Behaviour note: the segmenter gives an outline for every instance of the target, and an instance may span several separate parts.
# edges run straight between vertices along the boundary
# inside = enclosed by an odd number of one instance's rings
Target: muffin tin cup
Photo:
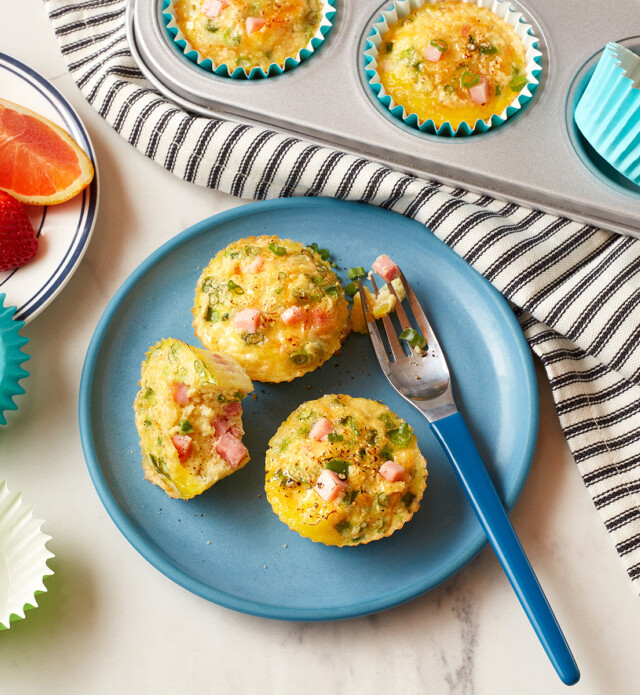
[[[30,375],[21,365],[30,358],[21,348],[29,341],[26,337],[20,335],[20,329],[24,326],[24,322],[12,319],[17,308],[3,306],[5,294],[0,294],[0,425],[6,425],[5,411],[17,409],[14,397],[26,392],[19,382]]]
[[[490,10],[513,28],[523,44],[527,62],[526,73],[528,82],[507,107],[499,114],[495,114],[485,120],[479,119],[472,123],[462,122],[456,127],[446,120],[439,126],[431,119],[422,120],[418,115],[407,111],[403,105],[397,103],[381,83],[377,69],[378,61],[378,53],[384,35],[390,27],[422,6],[438,2],[438,0],[399,0],[385,10],[371,28],[365,53],[365,70],[369,85],[380,101],[393,115],[408,125],[421,131],[449,137],[464,136],[485,132],[504,123],[508,118],[518,111],[531,99],[538,84],[537,76],[542,69],[541,63],[542,53],[537,49],[538,41],[531,25],[526,22],[521,14],[506,0],[463,0]]]
[[[162,16],[167,30],[184,55],[203,69],[222,77],[241,80],[248,79],[260,79],[279,75],[298,66],[302,62],[310,58],[323,42],[332,27],[332,19],[336,11],[335,0],[323,0],[321,21],[317,31],[305,47],[294,56],[287,57],[282,65],[273,63],[265,70],[260,67],[253,67],[249,72],[243,67],[232,67],[224,63],[216,65],[211,59],[204,56],[188,42],[178,23],[173,0],[163,0],[163,11]]]
[[[583,135],[598,154],[602,156],[608,163],[634,183],[640,186],[640,57],[620,44],[608,43],[584,92],[575,110],[575,122]]]
[[[25,611],[37,607],[36,596],[47,591],[44,581],[45,577],[54,574],[46,562],[55,555],[45,546],[51,537],[41,531],[43,520],[35,518],[32,513],[33,507],[23,504],[21,492],[9,492],[6,481],[1,481],[0,486],[0,630],[9,629],[13,620],[25,618]]]

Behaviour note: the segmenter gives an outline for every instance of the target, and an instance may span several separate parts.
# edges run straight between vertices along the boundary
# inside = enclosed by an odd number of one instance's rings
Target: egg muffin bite
[[[528,82],[525,50],[522,41],[512,27],[490,10],[475,3],[458,0],[443,0],[421,6],[389,28],[383,36],[379,49],[377,71],[381,82],[388,94],[409,113],[417,115],[422,121],[432,120],[437,128],[447,121],[455,129],[464,121],[471,126],[478,120],[488,120],[495,114],[501,114],[514,100]]]
[[[205,347],[235,356],[253,380],[272,382],[289,381],[317,368],[339,349],[350,330],[348,306],[341,285],[328,260],[324,260],[318,252],[297,242],[271,235],[241,239],[230,244],[212,259],[202,273],[198,281],[192,313],[194,331]]]
[[[343,395],[326,395],[319,399],[303,403],[284,422],[270,441],[266,457],[266,475],[265,486],[267,498],[278,517],[293,530],[316,542],[338,546],[364,544],[390,535],[405,524],[418,509],[426,486],[427,469],[411,427],[380,402]]]
[[[251,381],[240,365],[231,356],[207,352],[175,339],[165,339],[150,348],[142,365],[139,391],[134,402],[135,422],[140,438],[143,459],[142,463],[146,478],[163,489],[172,498],[189,499],[203,492],[219,480],[242,468],[249,460],[248,452],[241,440],[243,434],[241,401],[253,388]]]
[[[318,31],[322,18],[322,0],[175,0],[175,8],[177,23],[185,37],[203,58],[208,58],[216,65],[227,65],[231,71],[239,67],[248,71],[255,67],[259,67],[266,71],[272,63],[283,67],[287,57],[296,57]]]

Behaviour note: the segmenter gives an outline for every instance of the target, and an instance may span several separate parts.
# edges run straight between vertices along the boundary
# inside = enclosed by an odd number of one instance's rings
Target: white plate
[[[35,258],[23,267],[10,271],[0,273],[0,293],[6,293],[5,305],[18,307],[14,318],[28,322],[43,310],[58,294],[70,278],[83,257],[94,227],[98,205],[99,190],[97,170],[94,152],[90,139],[76,112],[55,87],[39,74],[21,62],[0,52],[0,81],[2,98],[15,102],[40,114],[68,131],[90,158],[96,170],[96,174],[91,184],[83,192],[67,202],[54,206],[26,206],[28,215],[39,238],[39,247]]]

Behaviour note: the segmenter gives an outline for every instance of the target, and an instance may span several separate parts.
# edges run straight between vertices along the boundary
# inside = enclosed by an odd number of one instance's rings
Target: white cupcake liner
[[[47,542],[52,538],[41,531],[43,520],[32,517],[33,506],[23,505],[21,492],[12,493],[8,490],[6,481],[1,481],[0,486],[0,630],[10,628],[11,621],[25,617],[25,610],[36,607],[36,595],[47,591],[43,578],[54,573],[47,565],[47,560],[55,556],[46,547]]]
[[[537,76],[542,69],[542,55],[538,48],[539,39],[535,36],[532,26],[526,22],[522,14],[514,8],[508,0],[463,0],[490,10],[513,28],[523,44],[527,63],[526,72],[528,82],[501,114],[493,114],[488,120],[479,119],[474,123],[461,122],[456,129],[447,121],[437,127],[432,119],[421,120],[416,114],[407,111],[401,104],[397,104],[381,83],[377,70],[377,57],[383,36],[390,27],[423,5],[436,3],[440,0],[398,0],[385,10],[371,28],[365,52],[365,70],[369,84],[379,99],[389,110],[392,114],[409,125],[422,131],[447,136],[469,135],[480,132],[484,132],[503,123],[522,108],[525,103],[531,99],[539,83]]]
[[[608,43],[584,92],[576,108],[575,115],[576,124],[588,142],[610,165],[637,185],[640,185],[640,56],[616,43]]]
[[[318,30],[305,47],[299,50],[295,56],[287,57],[283,65],[272,63],[266,71],[260,67],[254,67],[248,72],[242,67],[232,68],[223,63],[216,66],[210,58],[202,56],[199,51],[192,46],[184,35],[178,23],[174,7],[174,0],[163,0],[163,19],[167,29],[173,40],[185,56],[202,68],[217,75],[234,79],[256,79],[279,75],[298,66],[302,62],[310,58],[322,43],[332,27],[332,18],[336,11],[335,0],[323,0],[322,17]]]

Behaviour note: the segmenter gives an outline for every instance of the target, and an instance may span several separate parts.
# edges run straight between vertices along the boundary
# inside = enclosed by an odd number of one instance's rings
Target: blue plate
[[[190,325],[194,288],[202,268],[218,250],[244,235],[273,234],[329,248],[343,275],[350,265],[369,266],[380,252],[388,252],[400,264],[431,319],[449,359],[457,389],[456,398],[504,502],[511,509],[523,487],[535,450],[538,410],[536,379],[529,349],[509,305],[489,283],[421,225],[395,213],[362,204],[324,199],[300,198],[248,204],[200,222],[172,239],[144,261],[122,286],[104,312],[90,344],[82,374],[79,411],[83,449],[92,480],[107,511],[126,538],[150,563],[181,586],[220,605],[264,617],[304,621],[348,618],[383,610],[422,594],[456,572],[478,552],[487,540],[424,418],[393,391],[380,371],[366,336],[350,335],[341,353],[314,372],[289,384],[255,384],[257,398],[244,400],[245,441],[253,459],[246,467],[191,501],[172,500],[144,478],[132,408],[144,355],[149,346],[164,336],[197,343]],[[339,548],[318,545],[288,529],[273,513],[264,495],[264,454],[269,439],[289,413],[302,402],[331,392],[380,399],[414,427],[430,472],[422,507],[410,523],[390,537],[361,547]]]

